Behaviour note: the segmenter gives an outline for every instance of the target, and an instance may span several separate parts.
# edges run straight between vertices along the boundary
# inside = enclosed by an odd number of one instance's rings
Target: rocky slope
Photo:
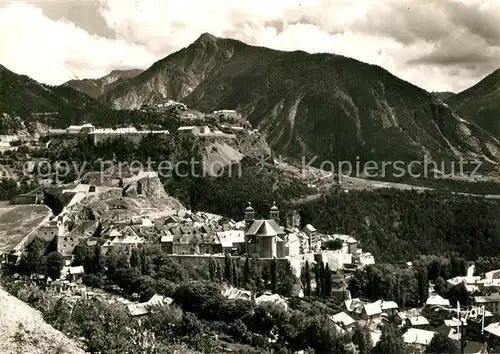
[[[301,51],[285,52],[247,45],[239,41],[214,37],[204,33],[196,42],[159,61],[141,74],[101,97],[107,104],[115,108],[136,108],[155,97],[181,100],[189,106],[207,112],[216,109],[237,109],[257,128],[262,132],[273,150],[293,157],[316,156],[321,160],[354,160],[359,156],[361,160],[416,160],[427,154],[436,160],[454,160],[460,157],[499,159],[500,145],[489,133],[464,120],[433,94],[400,79],[380,67],[363,63],[356,60],[333,54],[309,54]]]
[[[38,354],[82,354],[85,352],[77,346],[74,342],[45,322],[39,312],[8,293],[0,288],[0,353],[7,354],[23,353]]]
[[[72,88],[84,93],[91,97],[96,98],[96,99],[105,93],[115,88],[119,85],[136,76],[140,74],[143,71],[139,69],[132,69],[128,70],[115,70],[110,73],[102,78],[94,79],[71,80],[63,84],[62,86]]]
[[[498,69],[473,86],[447,99],[446,102],[456,110],[463,117],[477,124],[492,133],[500,139],[500,69]]]

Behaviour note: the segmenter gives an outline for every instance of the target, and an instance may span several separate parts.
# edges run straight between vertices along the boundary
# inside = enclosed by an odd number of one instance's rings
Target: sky
[[[116,69],[147,68],[156,61],[192,43],[205,31],[216,36],[238,39],[250,44],[285,50],[301,50],[311,53],[325,52],[343,55],[381,66],[397,76],[430,91],[446,91],[459,92],[471,86],[493,71],[500,67],[500,0],[433,0],[217,0],[0,0],[0,64],[17,73],[27,75],[40,82],[56,85],[71,79],[94,78],[101,77]]]

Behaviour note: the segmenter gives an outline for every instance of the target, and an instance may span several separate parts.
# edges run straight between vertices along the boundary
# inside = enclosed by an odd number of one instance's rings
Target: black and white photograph
[[[0,354],[481,354],[500,353],[500,0],[14,0],[0,0]]]

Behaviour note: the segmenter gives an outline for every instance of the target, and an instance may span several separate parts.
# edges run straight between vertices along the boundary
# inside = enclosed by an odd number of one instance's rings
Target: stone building
[[[255,220],[255,212],[249,202],[249,204],[245,211],[245,221],[246,225],[245,234],[245,250],[248,255],[257,255],[261,258],[282,258],[286,256],[285,247],[285,232],[279,225],[279,210],[275,203],[270,210],[270,218]]]

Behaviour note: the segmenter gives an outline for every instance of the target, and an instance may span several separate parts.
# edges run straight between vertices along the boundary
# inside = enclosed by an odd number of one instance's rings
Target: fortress
[[[168,135],[171,133],[167,130],[138,130],[134,127],[112,129],[110,128],[96,129],[91,123],[87,123],[81,126],[70,126],[65,129],[55,129],[49,130],[48,135],[54,137],[61,136],[87,136],[93,139],[94,144],[96,145],[105,141],[122,137],[129,139],[131,142],[138,143],[146,136],[151,134]]]

